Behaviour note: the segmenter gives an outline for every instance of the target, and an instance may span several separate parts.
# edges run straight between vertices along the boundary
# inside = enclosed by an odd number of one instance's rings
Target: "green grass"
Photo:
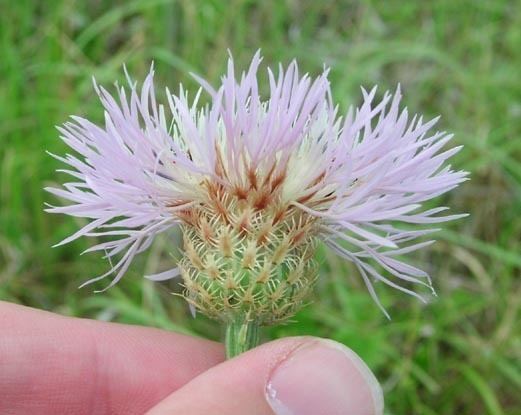
[[[384,386],[388,414],[470,414],[513,415],[521,413],[521,277],[521,7],[517,1],[333,1],[161,0],[76,2],[61,0],[46,2],[0,0],[0,298],[66,314],[148,325],[219,338],[220,328],[203,318],[191,319],[183,302],[169,294],[169,288],[143,281],[141,275],[166,259],[162,253],[169,240],[162,240],[147,254],[138,259],[122,283],[105,293],[93,295],[90,288],[76,290],[79,284],[107,267],[98,256],[78,256],[90,243],[82,240],[53,250],[49,247],[78,228],[83,221],[43,213],[43,203],[51,199],[41,188],[65,179],[54,172],[59,164],[44,152],[66,152],[53,127],[75,113],[99,120],[102,114],[90,84],[92,74],[105,85],[122,78],[122,63],[126,63],[135,78],[141,79],[154,59],[160,87],[182,83],[195,87],[187,73],[195,70],[216,82],[225,64],[228,47],[242,66],[260,46],[268,63],[298,59],[303,69],[316,74],[324,63],[330,65],[334,97],[344,108],[360,99],[359,86],[380,85],[382,90],[402,83],[407,107],[431,116],[442,114],[441,127],[456,133],[455,144],[465,144],[453,164],[470,171],[472,180],[441,201],[472,216],[447,227],[439,236],[439,242],[413,259],[432,273],[440,297],[426,306],[395,291],[378,290],[394,319],[387,321],[370,299],[354,268],[322,250],[323,264],[315,301],[296,317],[297,323],[265,330],[265,339],[303,333],[334,338],[352,347],[368,362]]]

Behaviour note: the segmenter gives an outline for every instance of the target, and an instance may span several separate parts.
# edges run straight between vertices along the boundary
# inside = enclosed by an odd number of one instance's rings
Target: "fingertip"
[[[268,415],[315,415],[319,414],[336,415],[354,414],[361,415],[381,415],[383,411],[383,397],[381,389],[376,379],[365,363],[352,351],[339,343],[330,340],[308,337],[284,338],[265,344],[216,366],[199,376],[170,396],[151,411],[148,415],[159,415],[177,413],[196,415],[210,413],[221,413],[229,415],[249,414]]]
[[[373,373],[358,355],[342,344],[328,339],[317,339],[304,344],[295,350],[278,365],[271,375],[266,390],[266,398],[276,415],[288,415],[292,414],[307,415],[322,413],[330,415],[339,415],[351,413],[359,415],[379,415],[383,413],[383,395],[382,390]]]

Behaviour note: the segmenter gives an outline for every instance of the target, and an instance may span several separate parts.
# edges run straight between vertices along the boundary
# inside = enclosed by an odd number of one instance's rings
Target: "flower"
[[[186,300],[209,316],[228,320],[240,312],[267,324],[291,316],[305,300],[319,274],[313,255],[320,240],[337,254],[355,264],[376,303],[383,309],[373,288],[372,279],[421,298],[411,287],[411,283],[432,287],[427,273],[397,258],[425,246],[433,241],[414,242],[435,229],[410,229],[407,224],[431,224],[455,219],[465,215],[438,216],[446,207],[424,210],[423,203],[452,189],[466,179],[466,172],[453,170],[445,162],[461,148],[442,150],[453,135],[431,131],[439,118],[428,121],[400,109],[400,88],[393,94],[386,92],[381,102],[375,102],[376,88],[363,92],[363,103],[342,117],[332,100],[327,70],[315,79],[299,73],[296,61],[275,74],[268,68],[269,98],[260,98],[257,74],[261,58],[257,52],[249,68],[237,81],[232,57],[218,90],[196,76],[202,87],[191,101],[182,87],[177,95],[167,92],[168,107],[156,103],[152,67],[140,90],[127,76],[131,92],[120,86],[116,98],[94,84],[106,113],[103,127],[78,116],[58,128],[62,138],[78,155],[54,156],[71,167],[64,171],[75,179],[60,189],[48,188],[50,192],[71,202],[68,206],[48,208],[50,212],[88,218],[90,222],[58,245],[72,241],[81,236],[110,238],[86,251],[103,251],[111,262],[111,270],[87,283],[115,274],[109,288],[120,280],[135,256],[149,247],[155,236],[174,227],[181,227],[184,243],[184,256],[176,267],[147,278],[162,281],[182,274]],[[210,95],[210,105],[198,105],[203,89]]]

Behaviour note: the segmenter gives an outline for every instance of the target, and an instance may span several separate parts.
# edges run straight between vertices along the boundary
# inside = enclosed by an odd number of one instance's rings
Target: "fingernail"
[[[302,346],[294,351],[276,367],[271,376],[266,389],[266,397],[269,404],[276,415],[383,415],[383,396],[381,388],[375,377],[368,367],[353,351],[341,344],[330,340],[318,339]]]

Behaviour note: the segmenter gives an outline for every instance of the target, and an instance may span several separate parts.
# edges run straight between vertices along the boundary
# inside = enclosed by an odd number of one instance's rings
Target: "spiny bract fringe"
[[[233,195],[214,185],[207,185],[208,201],[183,213],[184,256],[179,265],[183,277],[186,299],[201,312],[213,318],[229,322],[245,316],[265,325],[276,323],[293,315],[302,305],[312,290],[318,274],[318,266],[313,258],[317,241],[316,237],[317,219],[295,208],[274,203],[255,207],[259,196],[254,190],[247,194]]]

